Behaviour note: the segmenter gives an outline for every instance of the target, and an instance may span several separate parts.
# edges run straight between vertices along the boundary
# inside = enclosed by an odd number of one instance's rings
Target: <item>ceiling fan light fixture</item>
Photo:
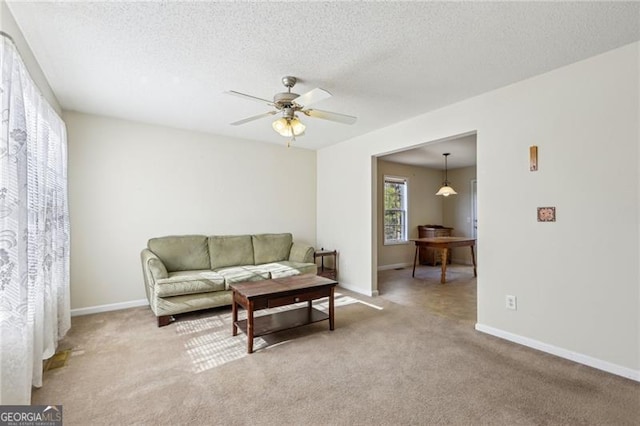
[[[450,186],[449,185],[448,176],[448,172],[447,157],[451,154],[449,153],[442,153],[445,158],[445,179],[442,185],[438,191],[437,191],[436,195],[441,195],[445,197],[447,197],[451,195],[455,195],[458,193]]]
[[[306,127],[295,115],[293,118],[287,118],[283,117],[276,120],[272,123],[273,129],[283,137],[295,137],[303,135]]]

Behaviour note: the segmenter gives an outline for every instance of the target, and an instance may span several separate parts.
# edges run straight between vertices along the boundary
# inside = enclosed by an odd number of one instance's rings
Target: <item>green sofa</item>
[[[173,315],[207,308],[230,305],[233,300],[229,285],[239,282],[256,281],[302,274],[317,274],[317,267],[314,261],[314,247],[293,243],[291,233],[272,234],[221,236],[187,235],[183,236],[169,236],[150,239],[146,247],[141,253],[142,266],[146,293],[151,309],[158,319],[158,327],[170,324]]]

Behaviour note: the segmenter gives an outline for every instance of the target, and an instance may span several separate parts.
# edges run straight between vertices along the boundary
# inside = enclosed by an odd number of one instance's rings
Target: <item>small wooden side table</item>
[[[337,280],[337,250],[332,251],[323,249],[314,252],[314,259],[317,264],[317,259],[320,258],[320,265],[318,265],[318,271],[317,275],[325,277],[333,280]],[[332,263],[333,267],[328,266],[330,265],[325,265],[325,257],[332,258]]]

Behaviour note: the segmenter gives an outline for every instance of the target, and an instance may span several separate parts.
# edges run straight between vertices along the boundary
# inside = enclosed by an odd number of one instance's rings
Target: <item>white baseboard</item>
[[[400,268],[410,267],[414,264],[410,263],[397,263],[399,264],[382,265],[377,267],[378,272],[379,271],[390,270]]]
[[[141,299],[137,300],[96,306],[91,307],[79,308],[71,310],[71,315],[72,317],[92,314],[125,309],[134,307],[145,306],[149,304],[146,299]]]
[[[488,326],[482,324],[476,323],[475,328],[478,331],[538,350],[591,367],[636,381],[640,383],[640,370],[635,370],[582,354],[558,347],[542,342]]]
[[[339,287],[346,289],[355,293],[360,294],[365,296],[374,297],[379,295],[378,290],[375,290],[367,292],[363,292],[361,288],[357,288],[347,285],[343,284],[345,283],[339,282]]]

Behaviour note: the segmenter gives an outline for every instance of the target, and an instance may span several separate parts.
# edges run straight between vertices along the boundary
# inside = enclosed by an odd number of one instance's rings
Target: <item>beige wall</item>
[[[318,152],[318,241],[341,250],[341,285],[369,295],[377,291],[376,267],[377,247],[375,165],[370,158],[463,134],[477,133],[478,218],[479,222],[478,329],[640,380],[640,256],[639,107],[640,43],[635,43],[323,149]],[[540,206],[557,206],[558,222],[537,223],[535,210]],[[528,171],[528,147],[534,144],[539,146],[539,172]],[[518,311],[505,308],[505,295],[518,297]],[[606,224],[607,231],[594,234],[594,226]],[[612,178],[623,184],[612,186]]]
[[[16,23],[5,1],[0,0],[0,30],[10,35],[16,46],[25,65],[29,71],[31,77],[43,95],[58,114],[62,112],[59,104],[46,78],[23,35]]]
[[[427,224],[438,224],[442,222],[443,213],[442,206],[442,200],[435,193],[441,183],[442,172],[436,170],[390,162],[378,159],[377,164],[378,173],[377,180],[377,225],[380,237],[378,241],[378,269],[387,269],[412,264],[415,248],[413,243],[390,245],[384,245],[383,230],[383,219],[384,202],[383,195],[385,175],[404,177],[408,179],[408,230],[409,238],[418,238],[417,226]]]
[[[456,190],[457,195],[447,197],[443,199],[443,222],[445,226],[454,228],[452,235],[459,237],[473,237],[471,210],[472,210],[471,181],[476,178],[476,166],[448,170],[448,175],[451,185]],[[456,263],[471,264],[472,262],[470,251],[468,247],[452,248],[452,261]]]
[[[65,111],[64,116],[68,128],[69,150],[69,187],[71,230],[71,304],[74,309],[145,299],[139,255],[150,237],[176,234],[239,234],[281,232],[292,232],[295,240],[314,245],[316,237],[316,155],[314,151],[203,134]]]

